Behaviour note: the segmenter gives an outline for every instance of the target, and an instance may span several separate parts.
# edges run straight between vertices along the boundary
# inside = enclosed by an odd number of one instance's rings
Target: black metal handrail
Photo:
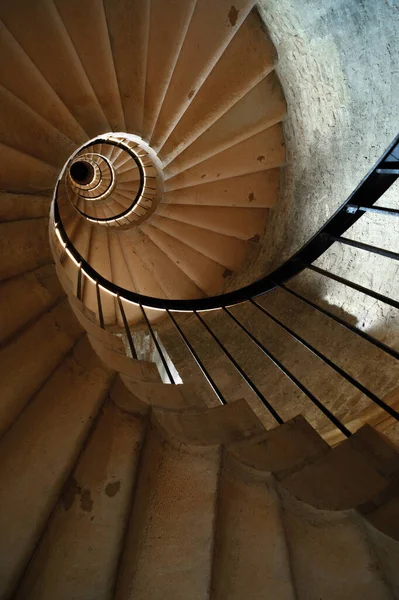
[[[129,301],[150,308],[180,311],[197,311],[214,309],[237,304],[272,290],[281,283],[285,283],[307,268],[315,268],[311,265],[334,244],[346,230],[352,226],[385,192],[396,180],[399,175],[399,170],[382,168],[388,164],[399,164],[399,134],[380,159],[365,177],[346,201],[314,236],[304,246],[282,265],[269,274],[255,282],[237,290],[216,296],[196,299],[171,299],[159,298],[143,295],[121,287],[103,277],[89,265],[74,247],[67,236],[60,217],[56,200],[54,204],[54,220],[62,239],[77,262],[82,264],[83,270],[103,287]],[[323,271],[324,276],[333,278],[332,274]],[[346,280],[341,283],[351,284]],[[55,199],[57,195],[56,188]]]
[[[277,287],[336,322],[390,356],[399,360],[399,352],[308,299],[285,285],[289,280],[303,271],[309,269],[395,308],[399,308],[398,301],[318,267],[313,264],[334,243],[342,243],[395,260],[399,259],[398,253],[346,238],[341,235],[365,213],[378,213],[390,216],[399,216],[399,210],[372,206],[399,177],[399,136],[397,136],[385,153],[346,201],[308,243],[276,270],[254,283],[235,291],[208,298],[184,300],[163,299],[146,296],[124,289],[107,280],[94,270],[75,249],[66,235],[58,210],[56,190],[53,206],[55,225],[64,246],[70,253],[78,266],[77,295],[80,300],[82,292],[82,271],[96,283],[99,325],[104,329],[104,320],[101,302],[100,286],[116,296],[132,357],[137,358],[132,335],[126,317],[122,300],[136,304],[140,309],[171,383],[175,383],[160,345],[157,340],[144,308],[160,309],[166,312],[191,355],[220,403],[226,404],[223,394],[173,313],[181,311],[192,313],[278,424],[284,422],[280,414],[252,380],[230,351],[226,348],[213,329],[199,313],[203,311],[220,309],[260,351],[313,403],[341,433],[348,437],[352,433],[322,401],[281,362],[269,348],[258,339],[230,309],[234,305],[245,303],[259,311],[304,348],[364,395],[391,417],[399,421],[399,413],[359,381],[257,302],[257,298]]]

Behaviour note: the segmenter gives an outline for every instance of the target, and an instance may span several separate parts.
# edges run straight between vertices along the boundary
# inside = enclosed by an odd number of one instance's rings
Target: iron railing
[[[64,175],[57,184],[56,191],[56,197],[61,185],[65,186],[69,200],[73,203],[76,210],[81,216],[92,222],[107,226],[132,224],[136,222],[132,217],[137,216],[133,214],[136,206],[148,210],[147,204],[144,206],[143,200],[152,203],[154,199],[152,195],[157,189],[154,185],[156,181],[156,177],[148,174],[145,169],[154,168],[154,166],[147,154],[140,145],[124,138],[104,137],[101,136],[91,140],[85,144],[75,152],[68,162],[64,170]],[[82,156],[87,156],[83,152],[98,144],[104,144],[118,148],[126,153],[128,157],[138,169],[139,175],[138,189],[129,206],[111,217],[93,217],[77,207],[71,200],[69,196],[72,191],[69,188],[67,177],[70,167],[76,159]],[[107,190],[103,191],[102,195],[109,194],[109,189],[115,190],[115,178],[114,169],[107,157],[102,156],[102,158],[109,166],[112,178]],[[89,199],[82,194],[77,194],[81,199],[86,200]]]
[[[209,334],[223,354],[278,424],[284,422],[279,410],[270,402],[200,313],[204,311],[219,311],[231,320],[252,343],[328,418],[338,430],[348,437],[352,433],[341,420],[337,418],[313,392],[289,370],[261,340],[249,330],[231,310],[232,306],[244,303],[254,308],[331,369],[394,419],[399,422],[399,413],[363,384],[261,305],[258,299],[273,290],[278,289],[340,325],[350,332],[366,341],[382,352],[397,360],[399,352],[370,334],[349,323],[334,313],[287,286],[288,282],[304,271],[309,270],[390,306],[399,309],[398,301],[319,267],[313,264],[335,243],[347,245],[394,260],[399,260],[399,253],[343,237],[343,234],[365,214],[377,214],[389,217],[399,217],[399,210],[374,205],[399,177],[399,135],[346,201],[308,243],[282,265],[265,277],[240,289],[217,296],[188,300],[178,300],[149,297],[122,288],[107,280],[94,270],[75,249],[67,236],[60,217],[56,200],[54,204],[54,223],[58,236],[78,267],[77,286],[77,296],[80,297],[82,288],[82,273],[96,282],[98,309],[98,320],[100,327],[105,328],[101,302],[101,287],[116,296],[132,356],[137,357],[133,339],[125,314],[122,299],[139,307],[171,383],[175,383],[145,309],[164,310],[220,403],[225,404],[226,399],[178,321],[176,313],[181,312],[191,313],[198,320],[198,324]]]

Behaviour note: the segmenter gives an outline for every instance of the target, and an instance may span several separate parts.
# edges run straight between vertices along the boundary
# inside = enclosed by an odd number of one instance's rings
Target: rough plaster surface
[[[258,4],[260,14],[265,22],[278,53],[278,72],[288,104],[288,115],[284,129],[287,151],[287,164],[283,177],[283,193],[280,202],[270,214],[264,238],[261,259],[258,265],[260,275],[281,263],[310,238],[346,199],[396,135],[399,128],[399,57],[398,46],[399,24],[399,2],[395,0],[308,0],[302,3],[295,0],[261,0]]]

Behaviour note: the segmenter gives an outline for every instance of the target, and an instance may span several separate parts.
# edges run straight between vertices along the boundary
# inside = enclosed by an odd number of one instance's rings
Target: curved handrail
[[[64,171],[66,171],[82,150],[84,150],[98,143],[106,143],[120,148],[127,152],[134,161],[139,171],[140,178],[139,189],[134,199],[130,205],[120,213],[108,218],[96,218],[96,221],[105,222],[122,218],[131,212],[133,208],[137,203],[142,194],[144,188],[145,174],[141,162],[131,148],[127,144],[104,138],[98,137],[79,148],[79,151],[72,156],[66,165]],[[76,207],[75,208],[82,216],[92,218]],[[58,180],[55,192],[55,198],[57,197],[59,182]],[[111,167],[112,179],[114,176],[113,171]],[[110,186],[113,182],[113,179],[111,180]],[[105,156],[104,158],[109,163]]]
[[[109,281],[92,268],[74,247],[68,237],[61,221],[56,200],[59,182],[57,184],[54,197],[54,223],[66,247],[85,273],[107,291],[131,303],[149,308],[174,311],[198,311],[219,309],[237,304],[270,291],[279,285],[285,283],[309,266],[323,254],[336,240],[340,236],[362,216],[363,212],[360,207],[367,208],[372,206],[391,185],[395,182],[399,175],[399,134],[381,157],[344,203],[317,233],[304,246],[282,265],[269,274],[255,282],[237,290],[216,296],[196,299],[165,299],[142,295],[120,287]]]

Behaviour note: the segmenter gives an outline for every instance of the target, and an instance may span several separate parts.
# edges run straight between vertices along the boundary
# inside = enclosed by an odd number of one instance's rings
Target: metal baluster
[[[354,247],[389,258],[396,260],[399,260],[399,254],[382,248],[363,243],[358,241],[343,237],[338,237],[331,235],[325,234],[331,239],[337,242]]]
[[[79,263],[79,264],[77,276],[77,289],[76,293],[77,299],[81,301],[82,299],[82,262]]]
[[[194,359],[199,367],[205,378],[218,398],[221,404],[227,404],[227,403],[219,389],[216,384],[207,370],[204,366],[198,355],[173,316],[169,310],[166,310],[168,314],[175,326],[180,336],[192,355]]]
[[[96,282],[96,291],[97,301],[98,313],[100,328],[105,329],[104,319],[103,315],[101,299],[100,291],[98,282]]]
[[[399,210],[385,207],[376,206],[370,207],[350,205],[347,205],[346,210],[349,214],[356,214],[357,211],[363,212],[367,212],[384,215],[390,216],[394,216],[399,217]]]
[[[260,310],[296,340],[340,375],[375,403],[397,420],[399,420],[399,413],[388,405],[377,396],[331,360],[320,352],[300,336],[274,316],[262,306],[254,300],[250,298],[250,302]]]
[[[349,437],[351,433],[329,410],[329,409],[322,404],[288,369],[250,332],[233,314],[228,308],[224,307],[223,309],[231,318],[244,332],[285,375],[313,402],[323,413],[345,436]]]
[[[316,304],[299,293],[281,283],[275,285],[294,296],[324,315],[330,318],[350,331],[369,342],[383,351],[395,358],[399,360],[399,352],[396,351],[370,335],[358,329],[354,326],[346,322],[342,319],[326,309]]]
[[[219,340],[210,327],[198,313],[195,310],[194,313],[208,332],[212,337],[237,370],[248,385],[261,401],[279,424],[283,424],[284,422],[280,416],[266,399],[255,384],[251,380],[235,359]]]
[[[324,270],[320,268],[313,265],[306,265],[309,269],[320,274],[354,289],[376,299],[396,308],[399,308],[399,302],[362,286],[339,276]]]
[[[126,316],[121,299],[119,294],[117,294],[117,298],[119,307],[124,325],[130,349],[132,356],[134,359],[138,359],[138,357],[135,349],[131,332],[128,323]]]
[[[148,328],[153,341],[156,347],[166,372],[172,385],[177,382],[175,382],[166,360],[152,327],[150,322],[142,305],[140,303],[140,307]]]

